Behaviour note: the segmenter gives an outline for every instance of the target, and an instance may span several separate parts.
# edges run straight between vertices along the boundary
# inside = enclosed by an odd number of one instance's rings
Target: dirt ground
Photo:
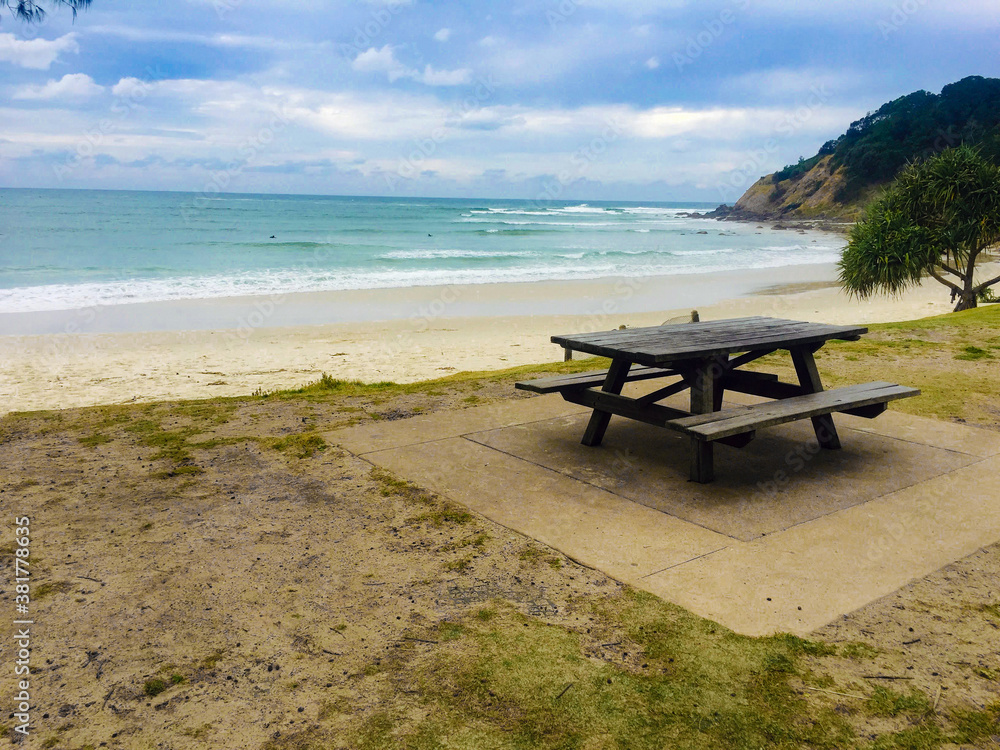
[[[71,748],[230,748],[305,747],[294,740],[322,731],[324,737],[343,737],[381,709],[388,693],[411,713],[429,710],[406,699],[418,691],[411,668],[432,645],[449,640],[449,625],[488,606],[505,606],[533,619],[578,632],[588,659],[612,659],[601,646],[623,640],[595,615],[593,604],[623,596],[623,585],[496,524],[387,475],[313,434],[347,422],[397,418],[517,396],[504,380],[485,380],[382,397],[370,394],[325,400],[256,398],[211,404],[179,403],[14,415],[0,422],[0,504],[4,519],[2,606],[14,621],[14,518],[30,517],[30,616],[32,733],[28,739],[14,731],[14,716],[0,717],[4,737],[16,746]],[[816,639],[851,645],[850,656],[813,657],[809,668],[822,677],[796,683],[803,696],[851,717],[861,738],[907,726],[912,713],[881,719],[855,709],[880,684],[904,693],[914,686],[935,697],[934,707],[981,708],[999,699],[1000,549],[991,546],[818,631]],[[0,677],[0,695],[16,693],[11,668]]]

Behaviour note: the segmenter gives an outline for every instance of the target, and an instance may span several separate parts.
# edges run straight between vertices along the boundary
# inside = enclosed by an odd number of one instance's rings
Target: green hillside
[[[1000,79],[972,76],[944,87],[940,94],[918,91],[885,104],[877,110],[854,122],[843,135],[824,144],[815,156],[763,177],[746,192],[728,213],[733,218],[760,219],[855,218],[866,200],[892,179],[907,162],[927,157],[944,149],[964,143],[977,146],[985,156],[1000,164]]]

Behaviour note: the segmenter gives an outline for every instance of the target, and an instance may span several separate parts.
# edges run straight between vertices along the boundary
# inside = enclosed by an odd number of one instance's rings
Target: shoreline
[[[0,413],[123,403],[249,395],[255,391],[297,388],[325,374],[348,380],[414,382],[466,371],[498,370],[520,365],[562,361],[563,350],[549,341],[552,335],[685,321],[695,307],[703,320],[759,315],[842,324],[861,324],[922,318],[951,311],[947,290],[933,280],[896,298],[881,297],[863,302],[849,299],[836,285],[833,264],[660,278],[416,288],[355,293],[325,303],[341,311],[346,319],[323,324],[271,326],[271,322],[287,320],[321,301],[311,294],[273,305],[270,318],[242,299],[238,306],[243,323],[209,330],[171,330],[0,336]],[[383,320],[350,320],[351,306],[366,306],[359,312],[383,311],[403,314]],[[231,321],[234,309],[224,302],[216,311]],[[183,303],[170,303],[195,316],[199,310]]]
[[[819,263],[779,267],[636,277],[600,277],[592,279],[436,285],[329,291],[298,292],[104,305],[73,309],[0,314],[0,337],[42,335],[144,333],[163,331],[190,331],[281,328],[348,323],[380,322],[404,319],[452,317],[461,318],[559,314],[584,315],[609,309],[627,313],[713,304],[724,300],[751,295],[766,286],[835,280],[835,263]]]

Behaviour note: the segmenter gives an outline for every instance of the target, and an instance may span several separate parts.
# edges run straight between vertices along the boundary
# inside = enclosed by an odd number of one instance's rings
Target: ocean
[[[30,313],[171,300],[198,300],[304,292],[621,277],[638,278],[835,262],[844,243],[839,236],[818,232],[806,233],[686,217],[686,213],[710,211],[714,206],[696,203],[578,202],[259,195],[118,191],[1,189],[0,194],[0,313]]]

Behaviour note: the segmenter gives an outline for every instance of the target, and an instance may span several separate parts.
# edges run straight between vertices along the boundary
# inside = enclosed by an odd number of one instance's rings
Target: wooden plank
[[[877,381],[868,383],[854,385],[822,392],[818,394],[801,394],[786,399],[732,407],[716,412],[690,416],[674,423],[681,427],[693,427],[735,417],[744,414],[759,414],[763,409],[773,408],[780,412],[784,410],[794,410],[794,404],[803,403],[802,399],[809,397],[816,403],[825,403],[821,397],[825,394],[831,396],[842,396],[863,398],[875,393],[880,393],[889,388],[903,388],[909,390],[916,390],[883,381]]]
[[[753,351],[738,357],[728,360],[727,365],[728,369],[732,371],[760,358],[773,353],[778,349],[761,350]]]
[[[828,336],[839,333],[850,336],[859,335],[867,329],[854,326],[835,326],[824,324],[757,317],[716,321],[680,326],[662,326],[560,336],[554,336],[553,341],[568,340],[611,345],[632,342],[674,341],[679,343],[694,342],[700,345],[723,344],[735,338],[756,337],[763,335],[796,336],[803,335],[810,336],[819,334]]]
[[[567,401],[619,416],[625,417],[638,421],[660,427],[668,426],[671,420],[689,416],[688,412],[656,404],[639,406],[635,400],[621,395],[598,390],[584,390],[565,392],[564,397]]]
[[[515,383],[515,388],[528,391],[546,394],[561,391],[568,388],[577,388],[600,387],[605,381],[609,370],[598,370],[543,378]],[[629,371],[628,382],[664,377],[678,374],[675,370],[653,367],[635,366]]]
[[[637,363],[653,366],[662,365],[685,359],[701,358],[745,351],[790,348],[807,344],[821,343],[834,338],[855,340],[868,331],[865,327],[828,325],[768,318],[746,318],[733,320],[647,328],[552,337],[553,342],[592,354],[615,357],[626,357]]]
[[[690,416],[688,412],[656,404],[639,406],[637,400],[623,396],[598,390],[573,390],[563,394],[565,401],[609,412],[614,415],[621,416],[659,427],[663,427],[680,431],[674,424],[678,419]],[[738,435],[719,438],[715,442],[738,448],[744,447],[754,439],[755,433],[750,431]]]
[[[642,406],[655,403],[684,390],[689,387],[688,383],[682,380],[635,399],[636,403]]]
[[[611,412],[599,410],[595,408],[585,432],[582,443],[588,446],[598,446],[602,441],[612,416]],[[627,360],[618,359],[614,361],[609,369],[602,391],[608,394],[619,394],[627,381],[631,363]]]
[[[800,396],[783,400],[724,410],[719,412],[676,419],[668,426],[699,436],[704,440],[715,440],[750,430],[763,428],[814,416],[855,409],[889,401],[919,395],[919,390],[889,383],[870,383]]]
[[[844,409],[839,412],[869,419],[873,419],[886,411],[888,407],[885,402],[849,409]]]
[[[712,360],[705,360],[700,367],[685,372],[684,376],[690,387],[690,402],[692,415],[698,415],[714,412],[717,401],[721,401],[721,395],[716,393],[714,368],[718,363]],[[708,483],[714,479],[714,447],[711,442],[692,437],[690,443],[690,480],[699,483]]]
[[[791,357],[802,389],[805,393],[815,393],[824,391],[813,354],[819,346],[800,346],[790,350]],[[815,434],[821,447],[828,450],[836,450],[841,448],[841,443],[832,416],[828,414],[821,414],[811,418]]]
[[[734,371],[726,375],[724,386],[726,390],[773,399],[786,399],[804,394],[802,387],[798,385],[779,381],[776,376],[765,373],[758,373],[750,371]]]

